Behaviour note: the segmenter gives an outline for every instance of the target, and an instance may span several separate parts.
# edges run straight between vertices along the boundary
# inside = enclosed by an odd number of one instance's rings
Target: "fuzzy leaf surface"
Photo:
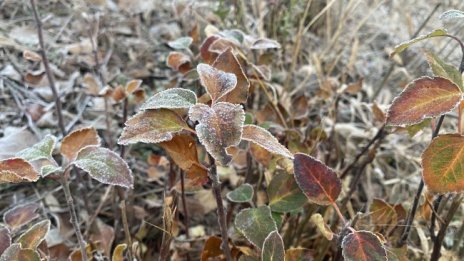
[[[51,159],[52,157],[52,153],[56,143],[56,137],[55,137],[51,135],[46,135],[41,141],[29,148],[27,148],[17,153],[16,156],[24,159],[28,161],[34,161],[40,159]]]
[[[104,184],[115,185],[133,189],[133,178],[132,173],[127,164],[118,154],[108,149],[95,146],[87,146],[79,151],[76,160],[72,163],[85,171],[93,178]]]
[[[243,129],[242,138],[244,140],[250,141],[272,153],[276,154],[292,159],[293,155],[287,148],[278,142],[278,141],[270,132],[263,128],[255,125],[244,125]]]
[[[119,144],[124,145],[134,144],[139,142],[146,143],[157,143],[170,140],[173,138],[173,134],[179,132],[184,129],[189,129],[187,123],[177,114],[173,111],[166,109],[160,109],[158,110],[151,110],[143,111],[130,118],[126,123],[126,125],[118,141]]]
[[[197,103],[197,98],[196,94],[192,91],[187,89],[179,88],[172,88],[160,92],[151,97],[148,101],[141,106],[140,110],[153,109],[159,109],[163,108],[170,109],[189,108]]]
[[[0,225],[0,257],[4,251],[11,245],[11,237],[10,230],[6,227],[4,227]]]
[[[50,220],[44,220],[35,224],[25,232],[18,238],[17,242],[20,243],[22,248],[24,248],[36,250],[40,243],[44,240],[50,229]]]
[[[209,154],[221,165],[226,165],[231,161],[232,157],[226,153],[226,148],[230,146],[234,146],[238,145],[241,139],[243,125],[245,118],[245,114],[242,106],[224,102],[219,102],[210,107],[203,104],[197,104],[189,109],[189,116],[192,121],[199,121],[195,128],[200,142],[200,143],[204,145]]]
[[[11,245],[3,252],[3,253],[0,257],[0,261],[41,261],[41,259],[39,255],[35,250],[29,249],[21,249],[21,248],[20,244],[16,243]]]
[[[464,190],[464,137],[457,134],[449,134],[445,135],[441,135],[435,138],[423,153],[422,157],[423,177],[429,191],[437,193],[460,192]]]
[[[166,65],[172,69],[179,72],[184,74],[191,70],[191,60],[189,56],[185,54],[178,52],[170,52],[166,60]]]
[[[200,82],[202,86],[204,86],[207,92],[210,96],[213,102],[214,103],[231,91],[236,87],[237,83],[237,79],[236,75],[232,73],[228,73],[218,69],[206,64],[200,64],[196,67],[200,78]]]
[[[17,206],[5,212],[3,219],[5,224],[13,231],[17,230],[22,226],[26,224],[39,217],[37,211],[40,207],[40,205],[35,203],[31,203],[23,205]]]
[[[273,177],[267,189],[267,193],[269,198],[269,205],[272,211],[283,213],[293,211],[302,207],[307,201],[305,196],[299,187],[295,180],[294,175],[290,175],[285,173],[281,173]]]
[[[439,19],[447,21],[447,20],[456,19],[464,19],[464,12],[459,10],[448,10],[440,15]]]
[[[226,196],[230,201],[238,203],[250,202],[252,200],[254,191],[252,186],[250,184],[246,183],[241,185],[232,191],[228,192]]]
[[[184,49],[188,49],[191,44],[193,40],[191,37],[180,37],[175,40],[168,42],[168,46],[174,49],[179,49],[177,50]]]
[[[462,94],[458,86],[449,80],[441,77],[423,77],[413,81],[402,91],[398,97],[394,99],[388,112],[386,121],[387,125],[394,126],[412,125],[418,123],[427,118],[437,117],[450,111],[458,104],[461,99]]]
[[[261,256],[261,260],[264,261],[281,261],[285,259],[285,254],[284,243],[282,238],[278,232],[279,231],[272,231],[266,238],[263,244],[263,246]]]
[[[299,187],[310,201],[319,205],[329,205],[335,203],[341,191],[341,182],[337,175],[334,171],[318,160],[305,154],[297,153],[294,159],[294,169],[295,179]]]
[[[219,70],[221,70],[227,73],[231,73],[235,75],[237,80],[236,86],[228,93],[223,96],[220,101],[228,102],[237,104],[242,103],[246,103],[250,84],[237,58],[233,52],[233,48],[228,48],[219,55],[213,63],[213,67]]]
[[[64,156],[70,161],[76,158],[78,151],[86,146],[93,145],[100,145],[100,139],[96,129],[92,127],[87,127],[89,128],[84,128],[76,130],[68,134],[67,136],[63,138],[60,150],[60,153]]]
[[[236,216],[235,221],[235,226],[238,230],[242,234],[248,239],[248,241],[260,249],[261,249],[266,238],[271,232],[277,230],[276,224],[271,214],[271,209],[267,206],[262,206],[258,208],[250,208],[241,210]]]
[[[21,158],[11,158],[0,161],[0,184],[7,183],[33,182],[37,181],[39,177],[39,173],[35,170],[31,164],[25,160]]]
[[[378,237],[374,233],[367,231],[355,231],[350,233],[343,238],[342,245],[342,254],[346,261],[387,261],[386,251],[383,245]]]

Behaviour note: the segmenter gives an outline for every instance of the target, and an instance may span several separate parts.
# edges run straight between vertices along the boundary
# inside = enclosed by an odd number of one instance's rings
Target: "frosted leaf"
[[[241,139],[243,125],[245,118],[245,114],[241,105],[239,105],[223,102],[219,102],[210,107],[203,104],[197,104],[189,109],[189,116],[192,121],[196,121],[200,122],[195,127],[200,143],[204,145],[209,154],[221,165],[226,165],[231,161],[232,157],[226,153],[226,148],[230,146],[234,146],[238,145]]]
[[[236,216],[234,222],[235,226],[240,233],[246,237],[248,241],[257,247],[261,249],[265,240],[269,234],[273,231],[277,230],[276,224],[271,214],[271,209],[267,206],[262,206],[258,208],[250,208],[241,210]]]
[[[246,103],[250,84],[237,58],[233,52],[233,48],[228,48],[218,56],[213,65],[214,68],[221,70],[227,73],[233,73],[237,79],[237,83],[235,88],[231,91],[218,100],[233,103]]]
[[[29,162],[21,158],[11,158],[0,161],[0,184],[5,183],[12,183],[31,182],[38,181],[39,175]]]
[[[281,47],[281,45],[276,41],[271,39],[265,38],[260,38],[255,41],[250,48],[251,49],[255,49],[259,50],[266,49],[280,49]]]
[[[40,159],[52,159],[52,153],[56,143],[56,139],[57,138],[52,135],[48,135],[38,143],[29,148],[27,148],[17,153],[16,156],[24,159],[28,161],[32,161]]]
[[[201,85],[205,87],[213,102],[214,103],[218,101],[222,97],[234,89],[237,84],[237,77],[232,73],[227,73],[223,71],[217,69],[206,64],[199,64],[197,67],[198,75],[199,73]]]
[[[18,238],[17,242],[20,243],[22,248],[27,249],[31,249],[36,250],[37,248],[40,244],[45,238],[50,229],[50,220],[44,220],[35,224],[26,231]]]
[[[0,257],[4,251],[11,245],[11,236],[10,231],[8,228],[1,225],[0,226]]]
[[[41,167],[40,172],[41,177],[45,177],[56,172],[61,172],[63,169],[61,167],[52,165],[46,165]]]
[[[173,134],[184,129],[189,129],[187,123],[178,115],[173,111],[166,109],[161,109],[157,110],[151,110],[143,111],[130,118],[125,124],[126,125],[118,141],[119,144],[124,145],[132,144],[140,142],[145,143],[157,143],[170,140],[173,138]]]
[[[39,255],[37,251],[30,249],[22,249],[20,244],[19,243],[15,243],[15,244],[10,245],[3,253],[0,257],[0,261],[41,261],[40,255]]]
[[[178,71],[185,74],[187,72],[191,69],[191,61],[189,56],[185,54],[178,52],[170,52],[166,60],[166,65],[172,69],[176,71]]]
[[[96,129],[92,127],[88,127],[86,128],[82,128],[74,131],[70,133],[65,137],[63,138],[60,149],[60,153],[70,161],[76,157],[79,150],[86,146],[93,145],[100,145],[100,139]]]
[[[272,232],[266,237],[266,238],[263,244],[263,246],[261,254],[261,260],[264,261],[280,261],[285,260],[285,254],[284,243],[282,237],[278,232],[277,230]]]
[[[41,216],[37,212],[40,207],[40,205],[36,203],[28,203],[28,204],[16,206],[13,208],[6,211],[3,217],[4,222],[13,232],[17,230],[23,226],[23,225],[28,224],[33,220]]]
[[[191,44],[193,40],[191,37],[181,37],[173,41],[168,42],[168,46],[174,49],[188,49]]]
[[[91,177],[105,184],[116,185],[128,188],[133,188],[133,180],[132,173],[127,164],[118,154],[108,149],[95,146],[87,146],[79,151],[76,159],[73,164],[87,172]]]
[[[146,102],[141,106],[140,110],[153,109],[158,109],[163,108],[170,109],[189,108],[197,103],[197,99],[196,95],[193,91],[185,89],[179,88],[174,88],[165,90],[158,93],[153,96]]]
[[[242,139],[245,140],[250,141],[272,153],[276,154],[292,159],[293,157],[292,153],[285,147],[279,143],[279,141],[269,132],[263,128],[255,125],[244,125],[243,130]]]

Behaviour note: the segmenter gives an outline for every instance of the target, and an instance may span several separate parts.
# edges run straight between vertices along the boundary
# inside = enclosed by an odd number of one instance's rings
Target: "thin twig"
[[[403,232],[398,242],[398,244],[401,248],[406,242],[409,236],[412,225],[412,223],[414,220],[417,209],[424,185],[424,182],[422,178],[421,178],[412,207],[411,208],[406,220]],[[443,122],[445,116],[443,114],[439,119],[436,127],[432,135],[432,140],[437,136],[438,136],[439,131]]]
[[[42,22],[39,17],[36,6],[35,0],[30,0],[31,5],[34,17],[37,27],[38,38],[40,47],[40,51],[42,58],[42,60],[52,93],[55,101],[55,105],[58,121],[58,125],[63,136],[63,138],[66,134],[66,131],[62,114],[62,106],[60,98],[55,83],[52,71],[50,67],[49,62],[47,55],[43,35],[42,26]]]
[[[209,154],[209,157],[211,164],[209,171],[209,175],[212,182],[212,187],[214,196],[216,200],[217,206],[218,222],[220,227],[222,242],[222,249],[225,255],[227,261],[232,261],[231,254],[228,242],[228,232],[225,212],[222,199],[221,192],[221,184],[218,177],[217,172],[216,165],[214,159]]]
[[[82,261],[87,261],[86,244],[83,238],[82,234],[80,230],[78,217],[76,211],[69,185],[69,179],[68,181],[70,171],[72,167],[68,167],[68,169],[63,173],[61,182],[62,184],[63,190],[65,194],[66,200],[70,215],[71,215],[71,219],[70,219],[75,231],[81,251]]]

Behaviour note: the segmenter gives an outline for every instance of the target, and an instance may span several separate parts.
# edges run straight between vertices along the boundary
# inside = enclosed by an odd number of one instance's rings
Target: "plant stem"
[[[71,218],[71,222],[74,228],[80,248],[81,251],[82,261],[87,261],[86,244],[83,238],[82,234],[80,230],[78,218],[69,185],[69,181],[68,179],[71,168],[67,167],[69,168],[63,173],[61,182],[62,184],[63,190],[65,194],[67,204]]]
[[[421,179],[418,189],[415,196],[413,204],[407,217],[404,229],[402,234],[398,242],[398,246],[403,246],[406,242],[409,236],[413,220],[414,220],[417,209],[422,191],[424,187],[424,182],[422,178]],[[432,140],[437,136],[438,136],[439,131],[443,122],[445,116],[443,114],[439,119],[437,123],[437,125],[432,135]]]
[[[445,222],[440,228],[439,232],[434,240],[434,242],[433,251],[431,256],[430,261],[438,261],[441,255],[441,249],[444,238],[446,234],[446,231],[453,217],[457,211],[462,201],[462,195],[458,194],[455,197],[445,218]]]
[[[227,261],[231,261],[231,254],[228,243],[228,232],[225,213],[221,193],[221,185],[217,174],[217,170],[215,162],[213,158],[208,153],[211,164],[209,171],[209,175],[212,182],[212,187],[214,196],[216,200],[217,206],[218,221],[220,228],[222,240],[222,249],[225,255]]]
[[[432,240],[435,240],[435,224],[436,218],[439,213],[438,210],[441,202],[443,198],[443,195],[439,195],[437,199],[434,202],[432,214],[431,218],[431,222],[430,229],[429,229]]]
[[[60,98],[57,90],[52,72],[50,67],[49,62],[47,55],[43,36],[42,23],[40,19],[37,11],[36,4],[35,0],[30,0],[31,5],[35,22],[37,26],[37,30],[41,56],[42,56],[42,60],[45,70],[53,96],[55,102],[55,106],[58,120],[58,125],[63,136],[63,138],[66,134],[64,122],[62,114],[62,106]]]
[[[122,199],[120,205],[121,210],[123,227],[125,234],[126,239],[128,243],[128,250],[129,260],[133,260],[132,246],[133,246],[130,232],[129,227],[127,216],[126,201],[125,199]]]

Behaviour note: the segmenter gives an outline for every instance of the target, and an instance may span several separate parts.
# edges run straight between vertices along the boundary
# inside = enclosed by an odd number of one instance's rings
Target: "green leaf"
[[[285,258],[285,253],[284,244],[282,238],[278,232],[279,231],[272,231],[266,238],[264,242],[262,251],[261,256],[261,260],[264,261],[283,261]]]
[[[390,58],[391,57],[396,54],[399,54],[410,46],[414,44],[423,40],[428,39],[434,37],[443,36],[447,35],[447,31],[443,29],[437,29],[425,35],[422,35],[418,37],[413,39],[406,42],[404,42],[396,46],[395,45],[394,51],[390,54]]]
[[[457,134],[448,134],[446,135],[441,135],[433,139],[432,143],[427,147],[422,156],[422,162],[424,183],[426,184],[429,191],[437,193],[460,192],[464,190],[464,137]]]
[[[17,153],[16,156],[24,159],[28,161],[32,161],[40,159],[52,159],[52,153],[56,143],[56,137],[55,137],[51,135],[46,135],[45,138],[38,143],[29,148],[27,148]]]
[[[168,42],[168,46],[172,48],[177,50],[184,49],[188,49],[191,44],[193,40],[191,37],[181,37],[173,41]]]
[[[240,142],[245,114],[241,105],[222,102],[217,102],[212,107],[202,104],[197,104],[189,109],[189,116],[192,121],[199,121],[195,128],[200,143],[205,147],[207,151],[220,165],[225,166],[231,161],[232,157],[226,153],[226,147],[237,146]]]
[[[40,173],[41,177],[45,177],[51,174],[58,172],[62,172],[63,170],[60,166],[46,165],[42,167],[41,166]]]
[[[407,129],[408,134],[410,137],[414,137],[418,132],[427,127],[431,126],[431,120],[430,118],[424,120],[419,123],[408,126],[406,126],[406,131]]]
[[[240,186],[227,194],[226,196],[230,201],[238,203],[250,202],[252,200],[253,196],[253,188],[250,184],[246,183]]]
[[[133,180],[132,173],[127,164],[118,154],[108,149],[95,146],[87,146],[79,151],[76,160],[72,163],[85,171],[93,178],[104,184],[115,185],[133,189]]]
[[[306,197],[298,186],[293,175],[290,175],[285,173],[281,173],[273,177],[267,189],[267,193],[269,198],[269,205],[272,211],[285,213],[286,212],[290,212],[298,209],[302,207],[307,201]]]
[[[22,248],[24,249],[24,248],[36,250],[40,243],[44,240],[50,229],[50,221],[48,220],[44,220],[35,224],[25,232],[18,238],[17,243],[20,243]]]
[[[464,12],[459,10],[449,10],[440,15],[439,19],[442,20],[460,19],[463,19],[464,17]]]
[[[179,88],[170,88],[172,89],[165,90],[158,93],[153,96],[146,102],[141,106],[140,110],[153,109],[158,109],[163,108],[170,109],[189,108],[197,103],[197,98],[196,94],[192,91],[187,89]]]
[[[21,248],[20,244],[16,243],[11,245],[3,252],[3,253],[0,257],[0,261],[41,261],[40,256],[35,250],[29,249],[21,249]]]
[[[244,140],[250,141],[272,153],[286,157],[292,159],[293,157],[292,153],[285,147],[279,143],[279,141],[269,132],[265,129],[255,125],[244,125],[243,129],[242,138]]]
[[[124,145],[134,144],[139,142],[146,143],[158,143],[172,139],[174,134],[183,130],[188,130],[190,129],[185,121],[177,114],[173,111],[166,109],[161,109],[157,110],[151,110],[143,111],[130,118],[125,124],[126,125],[118,141],[119,144]]]
[[[394,99],[387,113],[386,124],[390,126],[395,126],[412,125],[420,122],[425,119],[440,116],[452,110],[458,104],[461,99],[462,95],[461,91],[458,86],[446,78],[438,77],[421,77],[408,84],[408,85],[398,97]]]
[[[271,209],[267,206],[263,206],[258,208],[252,208],[244,209],[238,213],[235,219],[235,226],[239,232],[243,235],[253,244],[260,249],[261,249],[266,238],[271,232],[277,230],[276,224],[271,215]]]
[[[344,237],[342,243],[342,254],[346,261],[387,261],[386,251],[383,245],[378,237],[374,233],[367,231],[354,231]]]
[[[439,76],[448,79],[457,85],[461,90],[462,92],[464,89],[463,84],[462,77],[461,73],[453,66],[446,63],[439,58],[433,53],[430,51],[425,51],[426,56],[429,64],[435,76]]]

